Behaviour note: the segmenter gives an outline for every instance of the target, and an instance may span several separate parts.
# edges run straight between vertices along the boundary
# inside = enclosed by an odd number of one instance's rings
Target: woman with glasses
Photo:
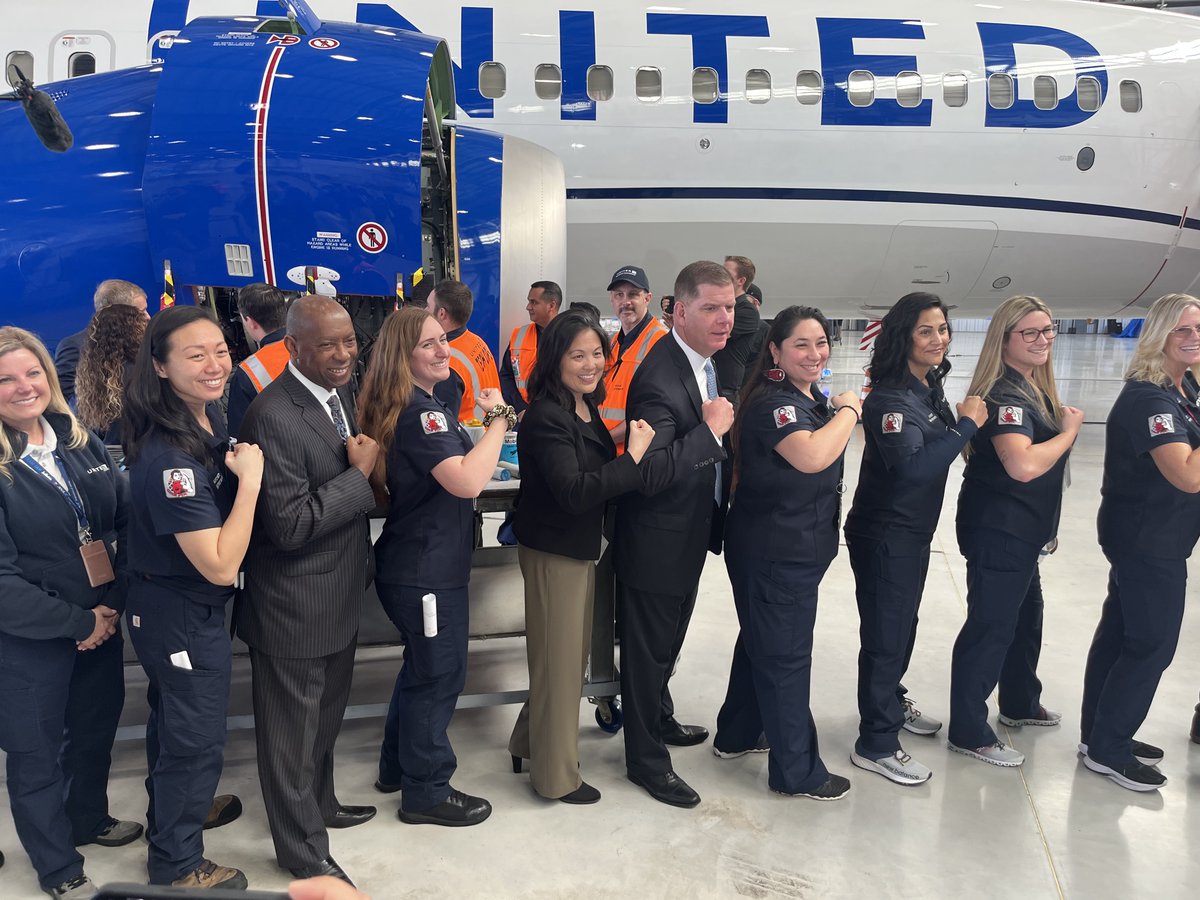
[[[989,417],[965,450],[967,464],[959,499],[957,529],[960,549],[967,561],[968,613],[952,651],[950,749],[996,766],[1021,766],[1025,755],[999,741],[988,721],[987,698],[999,682],[1000,721],[1009,727],[1058,725],[1062,716],[1040,705],[1041,684],[1035,671],[1040,653],[1043,603],[1038,565],[1042,550],[1054,551],[1067,459],[1083,420],[1083,411],[1060,403],[1053,373],[1052,348],[1056,332],[1048,307],[1036,297],[1018,296],[1005,301],[992,317],[968,394],[985,398]]]
[[[1188,558],[1200,536],[1200,414],[1197,403],[1200,362],[1200,300],[1185,294],[1169,294],[1156,301],[1149,311],[1122,390],[1108,416],[1101,504],[1098,519],[1099,542],[1110,563],[1108,592],[1087,660],[1081,719],[1081,751],[1086,767],[1133,791],[1153,791],[1167,780],[1152,766],[1162,760],[1163,750],[1133,739],[1148,712],[1162,674],[1171,661],[1178,641],[1184,608]]]

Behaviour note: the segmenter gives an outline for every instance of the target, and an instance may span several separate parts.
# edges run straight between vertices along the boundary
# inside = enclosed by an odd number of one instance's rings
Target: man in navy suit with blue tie
[[[677,723],[667,683],[685,637],[707,551],[719,552],[730,475],[723,439],[733,423],[733,405],[719,395],[712,355],[725,346],[733,325],[736,292],[730,274],[719,263],[702,261],[687,265],[676,278],[673,331],[652,348],[633,377],[628,396],[627,419],[645,419],[656,435],[642,462],[643,492],[625,495],[618,505],[614,558],[621,615],[621,689],[628,777],[662,803],[691,808],[700,802],[699,796],[674,771],[666,745],[687,746],[706,740],[707,729]]]

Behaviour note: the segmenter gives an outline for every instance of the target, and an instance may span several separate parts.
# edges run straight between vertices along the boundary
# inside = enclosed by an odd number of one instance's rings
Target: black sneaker
[[[1147,766],[1156,766],[1164,759],[1164,751],[1158,747],[1136,740],[1132,740],[1132,753],[1135,759]],[[1081,742],[1078,746],[1078,751],[1081,756],[1088,756],[1088,745]]]
[[[819,787],[810,791],[791,793],[780,791],[774,791],[787,796],[802,796],[821,801],[832,801],[839,800],[847,794],[851,786],[850,780],[837,774],[830,773],[826,781]]]
[[[1135,760],[1119,767],[1110,767],[1092,760],[1089,756],[1083,756],[1083,762],[1087,768],[1097,773],[1105,775],[1122,787],[1132,791],[1145,792],[1157,790],[1168,781],[1166,777],[1154,769]]]

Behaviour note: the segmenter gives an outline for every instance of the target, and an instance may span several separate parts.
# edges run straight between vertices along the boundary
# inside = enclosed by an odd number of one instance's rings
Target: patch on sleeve
[[[1016,406],[1006,405],[1000,407],[998,413],[998,424],[1005,425],[1019,426],[1023,424],[1023,408]]]
[[[444,414],[436,411],[429,411],[422,414],[421,419],[423,429],[426,434],[444,433],[448,431],[448,427],[447,420]]]
[[[184,499],[196,496],[195,476],[192,468],[172,468],[163,471],[163,483],[166,496],[171,499]]]
[[[882,424],[882,433],[887,434],[900,433],[903,427],[904,415],[898,412],[889,412],[883,417]]]
[[[1151,436],[1156,436],[1175,433],[1175,428],[1172,414],[1160,414],[1152,416],[1148,419],[1149,431]]]
[[[774,409],[773,416],[777,429],[797,422],[797,415],[795,406],[789,405]]]

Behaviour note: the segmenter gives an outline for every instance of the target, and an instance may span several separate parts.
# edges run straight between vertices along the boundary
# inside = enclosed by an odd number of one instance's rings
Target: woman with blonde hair
[[[475,534],[473,500],[485,488],[497,465],[505,431],[515,426],[516,411],[502,403],[499,389],[482,389],[476,403],[484,412],[485,433],[475,446],[458,419],[458,411],[434,397],[435,386],[450,377],[450,350],[443,326],[424,309],[409,306],[389,316],[380,331],[359,399],[361,429],[379,443],[384,466],[374,474],[377,489],[385,485],[390,497],[388,516],[376,546],[376,586],[383,608],[403,636],[405,652],[387,716],[376,789],[385,792],[403,791],[399,817],[404,823],[467,826],[484,821],[492,811],[488,801],[456,791],[449,783],[457,762],[446,732],[465,679],[468,630],[468,591]]]
[[[1062,715],[1041,705],[1041,684],[1035,671],[1040,653],[1043,603],[1038,565],[1040,553],[1054,551],[1068,456],[1083,421],[1083,411],[1061,404],[1053,375],[1052,349],[1057,330],[1048,307],[1038,298],[1018,295],[1002,303],[991,320],[968,393],[986,400],[988,418],[963,453],[968,459],[957,512],[957,541],[967,561],[968,613],[952,651],[950,749],[997,766],[1021,766],[1025,755],[999,741],[988,721],[988,697],[999,682],[1000,722],[1011,727],[1058,725]]]
[[[1187,294],[1168,294],[1155,302],[1148,313],[1124,385],[1107,419],[1102,499],[1098,517],[1099,542],[1110,563],[1108,592],[1088,656],[1082,705],[1080,750],[1086,767],[1133,791],[1152,791],[1167,782],[1153,766],[1162,760],[1163,750],[1133,739],[1149,710],[1160,679],[1175,653],[1184,609],[1188,559],[1200,537],[1200,384],[1200,300]]]
[[[113,819],[108,812],[107,786],[113,741],[124,700],[122,641],[118,623],[126,586],[124,547],[128,506],[112,460],[98,437],[90,434],[69,411],[48,351],[32,333],[12,326],[0,328],[0,696],[0,746],[7,754],[7,787],[14,826],[45,892],[56,898],[89,898],[96,888],[84,873],[80,844],[118,846],[135,840],[143,830],[138,823]]]
[[[100,309],[94,316],[88,329],[81,352],[75,385],[77,414],[83,424],[104,439],[106,445],[115,446],[121,443],[120,421],[125,389],[132,375],[133,366],[149,320],[142,309],[124,304],[117,304]]]

